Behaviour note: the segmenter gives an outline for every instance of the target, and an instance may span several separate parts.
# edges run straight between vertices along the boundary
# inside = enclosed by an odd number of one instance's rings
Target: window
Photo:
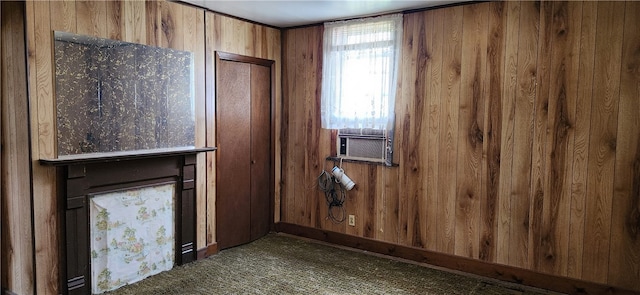
[[[383,130],[383,140],[390,156],[391,137],[393,133],[394,109],[398,67],[400,57],[402,37],[402,13],[388,16],[324,23],[323,47],[322,106],[321,105],[322,127],[330,129],[364,129]]]

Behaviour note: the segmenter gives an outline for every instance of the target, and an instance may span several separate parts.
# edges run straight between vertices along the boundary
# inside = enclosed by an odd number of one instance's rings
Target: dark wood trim
[[[269,191],[270,195],[269,202],[269,227],[270,231],[274,231],[275,225],[275,191],[276,153],[276,130],[277,126],[276,115],[276,102],[277,98],[276,87],[276,69],[275,62],[270,65],[271,73],[271,100],[270,102],[271,106],[270,108],[271,112],[270,117],[271,125],[270,129],[271,135],[271,142],[270,153],[271,169],[269,185]]]
[[[200,260],[206,258],[219,252],[217,243],[213,243],[208,245],[204,248],[202,248],[197,251],[197,260]]]
[[[434,252],[419,248],[399,245],[381,241],[313,228],[288,223],[280,222],[275,225],[277,232],[285,233],[338,245],[354,248],[428,264],[509,282],[571,294],[637,294],[636,292],[612,286],[570,278],[541,273],[529,270],[462,257]]]
[[[192,154],[215,151],[217,147],[208,147],[198,148],[188,147],[186,148],[180,148],[158,149],[149,150],[127,151],[123,152],[101,153],[83,154],[68,156],[62,156],[56,159],[41,159],[39,160],[42,165],[59,166],[64,166],[80,164],[87,164],[105,162],[109,162],[150,158],[187,155]]]
[[[105,159],[100,160],[90,159],[86,162],[58,165],[57,170],[59,176],[58,191],[62,227],[60,251],[60,268],[61,288],[65,294],[87,294],[90,289],[91,279],[90,256],[89,199],[98,193],[104,193],[171,183],[175,185],[174,198],[175,227],[174,231],[175,243],[175,264],[181,265],[195,260],[197,255],[195,247],[196,234],[195,203],[196,155],[193,149],[189,152],[175,153],[134,158],[124,158],[119,160]]]
[[[272,68],[272,73],[275,71],[274,66],[276,61],[272,60],[264,59],[248,56],[231,53],[224,52],[220,51],[216,51],[216,61],[221,60],[232,61],[259,65]],[[272,79],[272,86],[274,86],[274,79]]]
[[[3,289],[3,295],[18,295],[18,294],[6,289]]]

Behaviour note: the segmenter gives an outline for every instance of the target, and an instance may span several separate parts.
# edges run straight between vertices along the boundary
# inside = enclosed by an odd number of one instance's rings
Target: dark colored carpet
[[[132,285],[126,286],[107,294],[282,294],[547,294],[540,290],[438,270],[414,264],[367,254],[360,251],[352,251],[279,234],[270,234],[252,243],[225,250],[206,259],[182,266],[176,267],[170,271],[159,274]]]

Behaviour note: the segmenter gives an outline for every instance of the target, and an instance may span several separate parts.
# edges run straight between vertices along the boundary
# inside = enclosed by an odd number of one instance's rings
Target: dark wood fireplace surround
[[[116,155],[106,155],[95,157],[73,157],[61,159],[41,160],[41,164],[57,166],[58,179],[58,196],[63,227],[60,234],[62,235],[59,257],[60,264],[61,292],[65,294],[91,294],[91,285],[89,207],[89,199],[92,195],[119,190],[132,189],[171,182],[175,183],[175,264],[180,265],[196,260],[196,226],[195,204],[196,153],[212,151],[216,148],[205,148],[139,153],[124,153]]]

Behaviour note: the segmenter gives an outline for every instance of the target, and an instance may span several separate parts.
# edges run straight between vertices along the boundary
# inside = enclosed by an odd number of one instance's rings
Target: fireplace
[[[195,238],[195,195],[196,153],[210,151],[216,148],[155,150],[147,152],[131,152],[85,155],[48,160],[41,160],[41,164],[58,166],[58,196],[60,200],[62,217],[60,265],[61,289],[64,294],[98,294],[142,279],[149,276],[196,259]]]
[[[172,269],[175,259],[175,218],[175,182],[168,182],[149,186],[145,186],[97,194],[89,197],[90,224],[89,229],[90,242],[91,292],[95,294],[99,294],[116,289],[124,285],[134,283],[152,275]]]

